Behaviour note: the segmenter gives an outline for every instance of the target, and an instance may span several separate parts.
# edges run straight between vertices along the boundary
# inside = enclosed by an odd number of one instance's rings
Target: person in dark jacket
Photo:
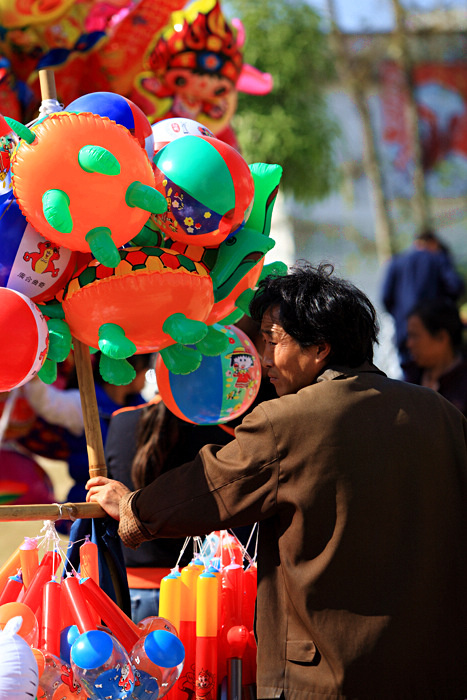
[[[258,405],[236,429],[235,439],[226,446],[205,446],[193,461],[164,474],[136,493],[119,482],[99,477],[88,480],[88,501],[99,502],[109,515],[119,520],[119,533],[126,545],[134,547],[153,538],[201,533],[259,521],[257,609],[256,613],[258,698],[298,700],[460,700],[467,698],[467,419],[438,392],[387,377],[373,363],[373,348],[377,335],[376,312],[366,295],[344,280],[334,277],[327,266],[314,267],[302,264],[283,277],[269,276],[261,281],[249,309],[254,318],[260,319],[264,339],[263,364],[279,398]]]
[[[413,361],[406,366],[406,380],[435,390],[451,402],[467,417],[467,362],[463,340],[464,326],[456,305],[448,300],[434,300],[417,305],[409,315],[407,325],[407,346]]]
[[[408,250],[393,257],[387,266],[382,284],[382,302],[385,309],[393,317],[395,325],[395,338],[402,370],[410,358],[406,343],[407,337],[407,318],[410,311],[420,302],[442,298],[457,301],[465,289],[464,281],[455,268],[447,249],[432,231],[426,230],[417,236],[412,246]]]

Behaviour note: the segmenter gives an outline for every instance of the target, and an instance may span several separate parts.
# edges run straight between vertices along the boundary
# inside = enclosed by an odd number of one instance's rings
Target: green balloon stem
[[[199,351],[176,344],[163,349],[160,352],[162,359],[168,370],[175,374],[187,375],[198,369],[201,363],[202,357],[201,353]]]
[[[208,329],[205,323],[187,318],[184,314],[180,313],[170,315],[165,321],[162,328],[164,333],[167,333],[175,342],[183,344],[194,344],[199,342],[206,336]]]
[[[125,359],[115,359],[102,354],[99,363],[99,370],[104,381],[117,386],[128,385],[136,376],[136,372],[132,365]]]
[[[167,202],[164,196],[155,189],[147,185],[142,184],[141,182],[135,181],[128,187],[125,198],[126,204],[131,207],[137,207],[151,213],[158,214],[167,211]]]
[[[225,352],[229,346],[229,340],[226,334],[209,326],[207,336],[200,342],[196,344],[196,348],[204,355],[209,356],[218,356]]]
[[[110,268],[116,268],[121,261],[119,251],[112,238],[110,229],[106,227],[96,227],[88,232],[85,237],[85,239],[89,246],[94,257],[102,264]]]
[[[121,168],[119,161],[110,151],[102,147],[94,145],[86,145],[80,149],[78,156],[78,161],[81,168],[88,173],[97,173],[112,176],[116,176],[120,174]]]
[[[49,334],[49,343],[48,358],[56,362],[63,362],[68,356],[70,352],[72,342],[71,333],[67,324],[64,320],[57,319],[50,319],[47,323]]]
[[[48,384],[52,384],[57,378],[57,363],[51,359],[47,358],[46,359],[40,370],[37,372],[38,376],[44,383]]]
[[[70,200],[68,196],[64,191],[57,189],[50,189],[43,194],[42,199],[43,214],[50,226],[61,233],[70,233],[73,229],[73,222],[69,208]]]
[[[110,358],[119,360],[128,358],[136,353],[136,345],[130,339],[126,337],[123,328],[117,324],[111,323],[106,323],[99,327],[99,348],[101,352]]]
[[[29,144],[32,144],[36,138],[34,132],[26,126],[14,119],[7,117],[3,117],[12,130],[21,138]]]

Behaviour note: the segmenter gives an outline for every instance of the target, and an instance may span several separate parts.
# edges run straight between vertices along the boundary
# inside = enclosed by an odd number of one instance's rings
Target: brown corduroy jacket
[[[370,364],[357,369],[328,368],[314,384],[294,394],[261,404],[237,428],[235,441],[224,447],[206,446],[194,461],[160,477],[148,487],[122,499],[120,533],[126,545],[135,546],[146,538],[203,534],[259,521],[257,624],[258,650],[258,698],[276,698],[283,694],[287,700],[405,700],[465,700],[467,690],[467,422],[460,412],[436,392],[390,379]]]

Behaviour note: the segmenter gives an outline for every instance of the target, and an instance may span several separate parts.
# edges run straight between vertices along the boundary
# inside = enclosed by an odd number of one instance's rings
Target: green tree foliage
[[[269,95],[257,96],[240,93],[238,107],[233,122],[244,157],[249,162],[279,163],[284,169],[281,187],[285,194],[292,195],[298,200],[307,202],[324,197],[335,183],[336,175],[333,154],[333,141],[338,129],[327,111],[324,87],[333,76],[333,65],[326,37],[320,29],[320,17],[304,0],[230,0],[230,16],[240,18],[245,28],[246,38],[244,50],[244,60],[259,69],[273,75],[274,89]]]

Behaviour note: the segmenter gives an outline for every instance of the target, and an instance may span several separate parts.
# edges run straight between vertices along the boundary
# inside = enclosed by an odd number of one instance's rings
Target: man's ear
[[[317,351],[316,356],[318,360],[324,361],[329,355],[331,351],[331,347],[329,343],[325,341],[323,341],[317,345]]]

